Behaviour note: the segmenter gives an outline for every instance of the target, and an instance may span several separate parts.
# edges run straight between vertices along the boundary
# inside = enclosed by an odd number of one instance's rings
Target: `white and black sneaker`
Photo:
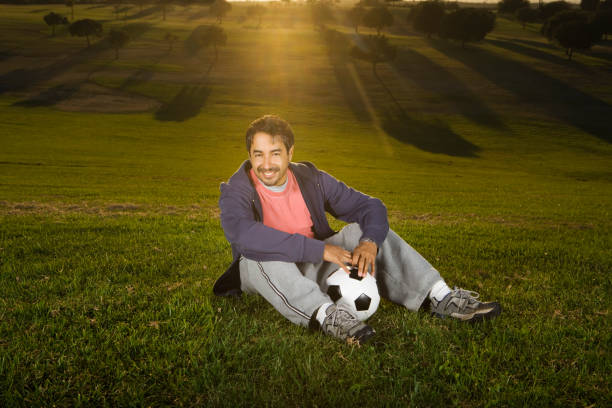
[[[496,302],[481,302],[477,300],[479,296],[478,292],[470,291],[455,287],[452,291],[445,296],[442,300],[438,301],[433,297],[431,301],[431,313],[438,317],[452,317],[462,321],[476,322],[492,318],[498,316],[501,312],[501,306]]]
[[[320,329],[327,334],[331,335],[350,344],[364,344],[376,334],[374,329],[361,321],[348,309],[342,306],[333,304],[326,309],[326,316]]]

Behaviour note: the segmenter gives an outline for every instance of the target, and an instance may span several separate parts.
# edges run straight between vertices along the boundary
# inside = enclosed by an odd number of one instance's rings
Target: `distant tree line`
[[[585,50],[590,49],[592,45],[606,38],[608,34],[612,33],[612,0],[581,0],[579,9],[565,1],[555,1],[532,7],[528,0],[501,0],[498,4],[498,12],[515,16],[525,29],[527,23],[542,23],[540,32],[551,41],[565,48],[567,57],[571,60],[574,50]]]
[[[450,5],[441,1],[433,0],[427,0],[419,3],[412,8],[407,18],[412,24],[415,30],[424,34],[428,37],[435,35],[442,38],[459,41],[464,48],[467,42],[473,42],[482,40],[495,26],[495,14],[488,10],[483,8],[476,8],[470,7],[460,8],[455,4]]]

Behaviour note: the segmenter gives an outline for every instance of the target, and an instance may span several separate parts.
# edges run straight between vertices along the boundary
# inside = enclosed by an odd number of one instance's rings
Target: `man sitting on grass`
[[[226,183],[221,184],[220,206],[222,227],[232,247],[234,262],[215,284],[214,293],[221,296],[238,295],[242,292],[259,293],[278,311],[293,323],[316,328],[343,340],[366,342],[376,333],[370,326],[362,322],[346,307],[334,304],[324,290],[327,277],[339,267],[349,272],[347,265],[357,266],[359,276],[375,275],[381,296],[416,312],[428,298],[432,314],[441,317],[449,316],[464,321],[479,321],[499,315],[501,308],[497,302],[479,302],[477,293],[457,288],[451,290],[435,269],[397,234],[389,229],[386,208],[381,201],[348,187],[309,162],[293,163],[294,135],[289,123],[276,116],[266,115],[252,122],[246,133],[246,145],[249,157]],[[349,224],[337,233],[330,228],[325,212]]]

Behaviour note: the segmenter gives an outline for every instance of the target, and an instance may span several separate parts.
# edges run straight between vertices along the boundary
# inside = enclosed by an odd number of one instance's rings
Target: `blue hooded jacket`
[[[380,247],[389,230],[386,207],[379,199],[368,196],[346,185],[308,162],[289,163],[289,167],[295,176],[313,222],[314,239],[298,234],[290,234],[264,225],[261,202],[249,174],[251,167],[250,161],[246,160],[227,182],[221,184],[219,204],[221,212],[221,223],[226,237],[232,247],[233,261],[227,271],[218,279],[213,288],[214,294],[222,296],[241,294],[240,286],[239,261],[241,255],[247,258],[259,261],[307,262],[316,263],[322,261],[325,243],[322,241],[335,233],[330,227],[325,214],[327,212],[336,218],[349,223],[358,223],[362,231],[362,239],[371,239]]]

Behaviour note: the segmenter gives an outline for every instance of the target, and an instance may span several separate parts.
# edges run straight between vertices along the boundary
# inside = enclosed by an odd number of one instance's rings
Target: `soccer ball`
[[[326,282],[328,286],[327,293],[336,304],[341,303],[350,307],[359,319],[364,321],[374,314],[377,309],[380,302],[380,297],[375,278],[369,273],[363,278],[358,276],[356,267],[352,267],[349,275],[341,268],[335,271],[327,278]]]

